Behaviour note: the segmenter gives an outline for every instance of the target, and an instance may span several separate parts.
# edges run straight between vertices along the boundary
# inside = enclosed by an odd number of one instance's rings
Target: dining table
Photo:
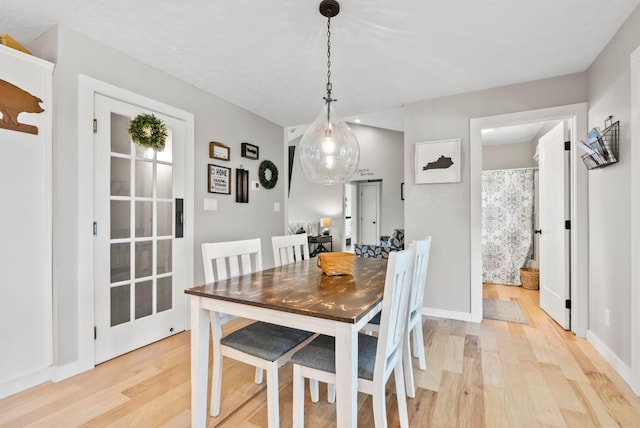
[[[386,274],[387,260],[356,258],[351,275],[325,275],[317,265],[317,258],[311,258],[293,263],[202,285],[184,290],[191,298],[191,407],[192,427],[205,427],[207,416],[207,389],[209,370],[210,321],[212,313],[227,314],[336,337],[336,415],[338,427],[357,427],[357,372],[358,332],[381,310]],[[215,346],[222,338],[214,332],[212,338]]]

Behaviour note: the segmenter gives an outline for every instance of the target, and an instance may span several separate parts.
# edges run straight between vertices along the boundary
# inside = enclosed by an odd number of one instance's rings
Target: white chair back
[[[391,252],[389,256],[383,298],[383,305],[381,313],[381,320],[377,346],[374,378],[386,379],[389,373],[393,370],[402,354],[403,338],[406,330],[409,299],[411,291],[414,267],[414,249],[411,248],[403,251]]]
[[[305,259],[310,259],[307,233],[290,235],[280,236],[276,236],[272,237],[272,244],[275,268],[277,267]]]
[[[246,240],[210,243],[202,243],[202,253],[206,283],[208,283],[263,270],[262,263],[261,242],[259,238]]]
[[[409,314],[412,314],[416,311],[421,311],[423,300],[430,253],[431,237],[429,236],[425,239],[412,242],[411,246],[415,249],[415,254],[413,283],[409,306]]]

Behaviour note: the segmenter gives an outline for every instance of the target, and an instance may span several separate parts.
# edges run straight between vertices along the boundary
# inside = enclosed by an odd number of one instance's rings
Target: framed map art
[[[461,139],[450,139],[415,143],[415,184],[441,183],[453,183],[461,181],[460,153]]]

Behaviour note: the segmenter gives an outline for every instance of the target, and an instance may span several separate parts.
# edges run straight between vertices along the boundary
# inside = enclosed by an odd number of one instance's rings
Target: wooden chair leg
[[[398,359],[398,363],[394,369],[394,377],[396,385],[396,394],[397,398],[398,412],[400,423],[401,428],[409,428],[408,413],[405,392],[405,387],[403,378],[403,374],[402,359]]]
[[[373,387],[372,402],[374,417],[374,425],[378,428],[387,427],[386,407],[385,386],[386,385],[382,384],[374,383]]]
[[[405,333],[403,341],[403,348],[402,357],[403,363],[404,379],[406,387],[406,395],[411,398],[415,398],[415,389],[413,369],[411,352],[410,345],[410,334]]]
[[[319,402],[319,383],[317,380],[313,379],[309,379],[309,385],[311,400],[314,404]]]
[[[335,403],[336,395],[336,391],[335,384],[333,384],[329,383],[328,385],[327,383],[327,400],[330,404],[334,404]]]
[[[279,395],[278,372],[277,364],[274,363],[266,370],[267,374],[267,396],[268,418],[268,428],[279,428]]]
[[[263,369],[256,367],[255,371],[254,382],[257,384],[262,384],[263,380]]]
[[[304,426],[304,377],[302,377],[300,367],[294,364],[293,369],[293,428],[300,428]]]
[[[426,359],[424,347],[424,339],[422,325],[422,316],[413,328],[413,342],[414,352],[418,354],[416,355],[419,360],[419,366],[420,370],[425,371],[426,369]]]
[[[216,350],[214,346],[214,351],[212,369],[212,382],[210,402],[210,415],[215,417],[220,414],[221,393],[222,373],[222,364],[223,356],[221,355],[219,347]]]

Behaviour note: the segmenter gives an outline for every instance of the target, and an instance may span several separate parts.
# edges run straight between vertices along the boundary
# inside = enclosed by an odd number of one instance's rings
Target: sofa
[[[378,245],[362,244],[354,244],[354,250],[356,257],[383,259],[388,259],[390,251],[397,251],[404,250],[404,229],[395,229],[393,233],[386,239],[382,239]]]

